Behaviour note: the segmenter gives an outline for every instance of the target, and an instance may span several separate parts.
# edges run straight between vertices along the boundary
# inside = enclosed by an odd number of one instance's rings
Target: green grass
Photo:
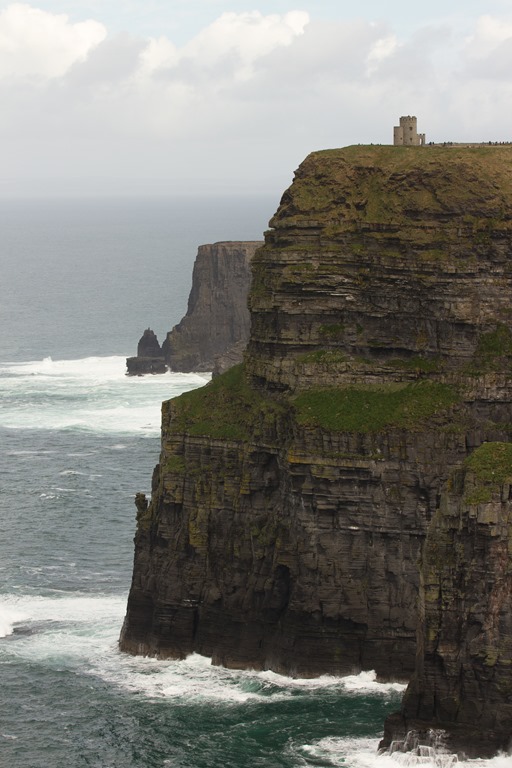
[[[393,386],[383,387],[312,390],[299,394],[294,400],[297,420],[300,424],[319,426],[330,431],[364,432],[374,432],[393,427],[417,428],[424,424],[429,417],[448,409],[458,401],[458,397],[451,387],[433,382],[422,382],[403,386]]]
[[[512,187],[512,147],[487,147],[467,148],[368,146],[353,146],[311,153],[301,165],[270,226],[278,226],[284,218],[289,227],[305,218],[326,228],[331,237],[352,233],[359,244],[361,227],[370,226],[372,242],[378,239],[380,230],[373,225],[385,225],[382,234],[386,239],[393,232],[392,240],[398,239],[409,248],[400,251],[424,262],[457,259],[473,257],[473,248],[460,249],[460,226],[471,240],[471,229],[476,240],[482,235],[486,249],[488,236],[496,227],[507,228],[510,220]],[[391,241],[389,248],[396,249]],[[489,218],[490,224],[482,225]],[[437,232],[433,238],[433,226]],[[440,215],[446,218],[439,222]]]
[[[473,473],[475,484],[463,499],[469,504],[483,504],[491,501],[495,490],[505,482],[512,482],[512,443],[493,442],[483,444],[472,453],[465,461],[465,468]]]
[[[474,358],[476,367],[486,370],[494,370],[501,367],[503,362],[503,358],[512,358],[512,331],[506,326],[502,325],[498,325],[496,329],[480,336]]]
[[[303,363],[316,363],[323,366],[328,366],[332,365],[335,366],[346,361],[346,356],[343,352],[336,350],[316,350],[311,352],[302,354],[297,357],[297,361]]]
[[[319,334],[324,337],[330,339],[338,339],[343,337],[344,332],[345,328],[342,323],[335,323],[333,324],[322,324],[319,328]]]
[[[512,482],[512,443],[494,442],[484,443],[471,454],[465,461],[465,467],[473,473],[476,481],[475,493],[479,492],[483,496],[487,490],[489,496],[486,500],[490,500],[492,486],[498,486],[508,482]]]
[[[503,324],[498,324],[494,330],[483,334],[479,337],[475,351],[471,360],[464,368],[465,373],[472,376],[501,371],[509,374],[512,370],[512,332],[509,327]]]
[[[406,371],[428,373],[439,372],[442,367],[442,361],[438,358],[426,358],[415,356],[410,358],[404,359],[394,358],[389,361],[389,365],[394,368]]]
[[[174,474],[182,474],[185,470],[185,462],[183,457],[179,455],[174,454],[169,457],[166,461],[164,467],[165,471]]]
[[[190,435],[203,435],[221,439],[236,440],[249,440],[260,435],[268,429],[272,429],[276,420],[283,412],[283,407],[270,398],[263,395],[250,387],[245,377],[243,365],[238,365],[217,377],[204,387],[188,392],[173,400],[175,414],[170,425],[173,432],[186,433]]]

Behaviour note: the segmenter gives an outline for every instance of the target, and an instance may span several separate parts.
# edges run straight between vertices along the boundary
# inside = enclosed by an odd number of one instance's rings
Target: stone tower
[[[418,134],[417,129],[417,120],[416,116],[402,116],[399,121],[400,125],[394,127],[393,142],[394,146],[400,146],[404,145],[413,146],[425,145],[425,134]]]

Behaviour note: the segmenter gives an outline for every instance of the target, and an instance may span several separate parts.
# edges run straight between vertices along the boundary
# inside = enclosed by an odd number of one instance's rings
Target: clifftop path
[[[125,651],[181,658],[195,650],[231,667],[269,668],[292,675],[343,674],[374,668],[382,678],[416,679],[450,691],[450,708],[433,710],[428,696],[418,704],[418,684],[409,698],[415,714],[406,709],[386,728],[389,741],[412,719],[470,733],[479,708],[456,708],[452,702],[465,695],[464,680],[489,674],[491,638],[499,638],[498,669],[505,687],[481,685],[489,722],[495,722],[493,747],[501,747],[509,721],[497,714],[512,681],[510,624],[503,622],[493,635],[485,627],[512,612],[510,589],[498,590],[489,617],[482,594],[458,584],[446,624],[443,599],[450,580],[463,571],[472,585],[485,552],[506,550],[507,472],[498,493],[505,507],[477,515],[478,527],[469,522],[467,537],[452,526],[459,508],[452,479],[485,444],[509,444],[512,421],[512,148],[351,147],[311,154],[299,168],[253,260],[250,339],[243,364],[224,373],[207,386],[163,404],[162,449],[150,503],[139,497],[134,573],[120,645]],[[471,600],[480,599],[470,637],[486,632],[484,643],[465,644],[460,662],[476,671],[472,677],[454,676],[450,644],[420,642],[416,659],[417,604],[427,577],[433,604],[421,614],[420,632],[466,632]],[[427,556],[421,578],[418,565],[430,526],[442,527],[447,541],[458,542],[458,569],[437,570]],[[432,668],[423,671],[423,651],[435,660]],[[471,648],[485,648],[485,655],[472,654]],[[499,547],[489,541],[498,529]],[[508,570],[503,563],[495,571],[498,576]]]

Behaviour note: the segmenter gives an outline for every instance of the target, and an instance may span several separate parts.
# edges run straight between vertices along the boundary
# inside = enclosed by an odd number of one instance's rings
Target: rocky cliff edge
[[[512,283],[512,151],[503,147],[453,149],[433,148],[352,147],[311,154],[300,167],[253,262],[250,341],[243,364],[204,387],[162,405],[162,453],[154,475],[151,502],[139,498],[134,572],[121,639],[122,650],[179,659],[196,650],[227,666],[268,668],[294,675],[338,674],[374,668],[380,677],[408,679],[415,669],[419,560],[429,528],[439,517],[444,486],[472,453],[486,442],[508,443],[512,418],[512,341],[510,303]]]

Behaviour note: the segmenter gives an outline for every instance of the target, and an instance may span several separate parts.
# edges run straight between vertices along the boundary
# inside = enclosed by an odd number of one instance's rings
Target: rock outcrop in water
[[[169,369],[182,372],[211,371],[216,375],[241,362],[249,336],[250,316],[247,304],[251,275],[251,261],[257,248],[263,244],[258,241],[231,241],[199,246],[193,270],[192,283],[186,315],[167,335],[161,347],[152,331],[146,330],[140,341],[137,356],[127,359],[127,373],[132,376],[147,373],[164,373]]]
[[[148,327],[144,332],[138,344],[137,355],[136,357],[127,358],[127,375],[133,375],[156,374],[165,373],[167,369],[162,349],[154,332]]]
[[[299,168],[253,261],[250,340],[243,365],[232,369],[205,387],[163,404],[162,453],[154,474],[151,503],[139,499],[134,572],[120,647],[129,652],[181,658],[196,650],[227,666],[265,668],[301,676],[375,669],[382,678],[408,678],[414,670],[421,553],[428,531],[444,525],[443,488],[485,442],[508,443],[512,418],[512,341],[510,303],[512,283],[512,151],[502,147],[465,149],[356,147],[311,154]],[[433,616],[441,628],[444,593],[431,590]],[[436,711],[422,705],[425,722],[441,723]],[[508,644],[499,653],[501,669],[512,661]],[[474,547],[476,561],[487,551],[483,541]],[[489,715],[498,698],[488,697]]]

